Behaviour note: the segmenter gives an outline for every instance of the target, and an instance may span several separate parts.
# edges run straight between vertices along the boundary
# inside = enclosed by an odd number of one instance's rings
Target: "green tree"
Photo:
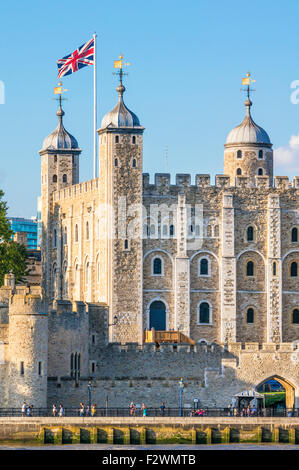
[[[15,276],[17,282],[22,282],[27,272],[27,252],[25,246],[11,240],[13,233],[11,229],[10,224],[7,218],[7,203],[3,200],[4,192],[0,189],[0,286],[3,286],[5,274],[12,272]]]

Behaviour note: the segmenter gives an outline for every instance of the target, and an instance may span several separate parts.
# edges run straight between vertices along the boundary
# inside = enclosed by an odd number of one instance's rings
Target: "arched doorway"
[[[276,386],[275,383],[281,385],[281,390],[285,390],[285,399],[284,404],[285,408],[290,409],[294,407],[295,401],[295,389],[293,385],[288,381],[277,375],[274,375],[262,381],[256,388],[258,392],[262,393],[274,391]]]
[[[166,307],[164,303],[165,302],[159,301],[155,301],[150,304],[149,320],[149,329],[153,328],[157,331],[165,331],[166,329]]]

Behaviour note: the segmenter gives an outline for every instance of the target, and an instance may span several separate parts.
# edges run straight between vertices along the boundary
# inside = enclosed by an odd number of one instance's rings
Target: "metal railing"
[[[196,418],[205,417],[249,417],[281,417],[299,417],[299,409],[290,409],[280,408],[282,409],[268,408],[255,410],[251,410],[249,415],[247,410],[227,408],[200,408],[196,411],[191,409],[166,408],[162,414],[160,407],[157,408],[147,408],[146,416],[151,417],[192,417]],[[22,417],[30,419],[31,416],[36,417],[49,417],[53,416],[52,408],[33,408],[30,415],[22,413],[21,409],[13,408],[0,408],[0,417]],[[144,416],[143,410],[138,408],[133,411],[128,408],[104,408],[98,407],[94,416],[99,417],[140,417]],[[83,414],[77,406],[72,408],[64,408],[63,416],[68,417],[87,417],[92,415],[85,409]],[[59,408],[54,416],[59,417]]]

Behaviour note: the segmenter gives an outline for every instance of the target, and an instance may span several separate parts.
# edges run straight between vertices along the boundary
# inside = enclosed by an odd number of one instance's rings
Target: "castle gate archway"
[[[288,381],[281,377],[277,375],[273,375],[273,376],[267,378],[261,382],[259,384],[256,388],[256,390],[264,384],[270,380],[275,380],[281,384],[284,388],[286,393],[286,408],[293,408],[295,403],[295,387]]]
[[[165,302],[159,301],[155,301],[150,304],[149,320],[149,329],[153,328],[157,331],[165,331],[166,329],[166,307],[164,303]]]

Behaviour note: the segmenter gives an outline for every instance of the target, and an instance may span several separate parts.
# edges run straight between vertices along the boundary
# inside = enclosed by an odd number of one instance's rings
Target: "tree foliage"
[[[11,229],[10,224],[7,218],[7,203],[3,199],[4,194],[2,190],[0,190],[0,285],[3,285],[5,274],[12,272],[15,276],[17,282],[22,282],[27,272],[27,252],[25,246],[11,240],[13,233]]]

